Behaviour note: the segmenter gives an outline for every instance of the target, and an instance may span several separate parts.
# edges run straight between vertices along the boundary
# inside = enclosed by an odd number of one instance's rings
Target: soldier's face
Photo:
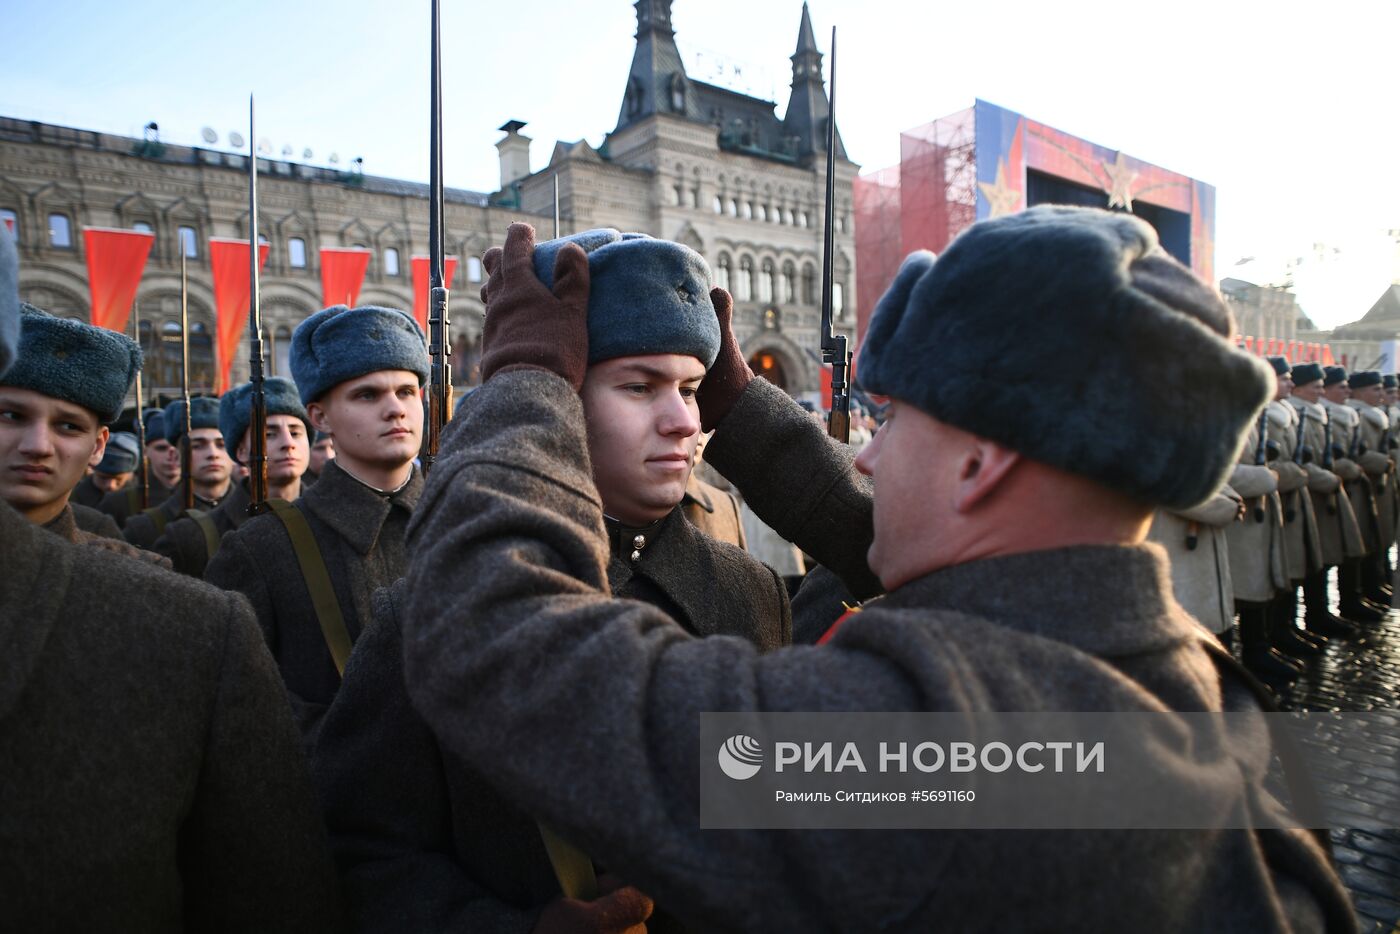
[[[327,461],[335,458],[334,440],[330,438],[324,438],[312,446],[310,453],[308,470],[319,476]]]
[[[150,441],[145,447],[151,472],[159,483],[168,488],[172,489],[180,482],[181,466],[179,449],[162,438]]]
[[[1377,406],[1382,403],[1384,390],[1380,384],[1376,384],[1352,391],[1353,397],[1369,405]]]
[[[661,354],[618,358],[590,366],[580,393],[587,423],[588,445],[596,483],[607,514],[629,525],[644,525],[662,518],[682,500],[699,438],[699,416],[695,393],[706,373],[703,364],[694,357],[672,354]]]
[[[1289,374],[1277,375],[1277,385],[1276,389],[1275,400],[1281,400],[1287,397],[1293,390],[1294,384]]]
[[[117,474],[107,474],[95,471],[92,475],[92,484],[104,494],[117,491],[126,485],[133,478],[133,473],[129,472]]]
[[[418,376],[410,371],[386,370],[372,373],[339,384],[306,408],[316,429],[334,435],[337,457],[344,457],[353,474],[355,465],[363,464],[376,470],[400,468],[415,459],[420,449],[424,412]]]
[[[1351,391],[1347,383],[1341,382],[1324,387],[1323,393],[1328,400],[1334,403],[1339,404],[1344,402],[1351,396]]]
[[[1296,385],[1293,390],[1293,395],[1302,399],[1307,402],[1316,403],[1321,399],[1323,392],[1323,381],[1319,379],[1304,384]]]
[[[223,436],[217,428],[196,428],[190,432],[191,456],[191,477],[195,484],[216,487],[228,481],[232,473],[233,463],[225,447]]]
[[[35,523],[47,522],[62,511],[73,488],[81,481],[89,467],[94,467],[102,460],[109,429],[99,424],[95,414],[79,406],[26,389],[0,387],[0,497]]]
[[[299,417],[283,414],[268,415],[265,436],[265,452],[267,460],[267,474],[269,481],[275,484],[286,484],[301,477],[309,466],[310,450],[305,426]],[[245,465],[249,464],[251,457],[251,435],[246,431],[238,451],[238,460]]]
[[[1395,405],[1398,397],[1400,397],[1400,392],[1393,388],[1384,388],[1384,398],[1387,405]]]
[[[939,528],[954,508],[957,481],[958,435],[965,435],[935,420],[913,406],[894,400],[890,405],[885,423],[855,459],[855,467],[875,480],[874,511],[874,539],[867,555],[869,566],[888,590],[933,569],[929,547],[930,532]]]

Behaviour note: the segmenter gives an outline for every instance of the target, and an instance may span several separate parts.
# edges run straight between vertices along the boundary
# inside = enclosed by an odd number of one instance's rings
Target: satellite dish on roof
[[[266,136],[258,140],[257,147],[258,152],[265,155],[269,155],[273,152],[273,147],[271,142]]]
[[[201,129],[200,133],[204,142],[211,145],[217,143],[218,139],[217,133],[211,128],[206,126]]]
[[[340,160],[340,159],[337,153],[331,153],[328,159],[329,163],[333,165],[338,165]]]
[[[237,131],[231,131],[228,136],[228,142],[232,147],[241,149],[245,145],[245,141],[242,135]]]
[[[294,153],[293,147],[289,144],[285,144],[282,148],[282,156],[285,158],[290,158]]]
[[[306,160],[311,160],[314,156],[313,150],[308,147],[303,150],[302,158]]]

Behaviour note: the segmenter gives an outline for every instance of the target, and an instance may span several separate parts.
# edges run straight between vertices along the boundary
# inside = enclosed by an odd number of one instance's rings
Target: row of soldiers
[[[732,300],[685,245],[604,229],[538,244],[525,224],[485,255],[483,383],[449,424],[430,478],[418,466],[428,361],[423,332],[402,309],[334,306],[313,314],[292,334],[291,379],[266,382],[269,501],[253,509],[231,463],[250,459],[251,386],[165,413],[167,439],[189,442],[198,508],[128,516],[124,533],[147,535],[159,555],[56,524],[87,465],[98,465],[141,355],[126,337],[23,308],[15,355],[0,339],[0,446],[10,470],[0,491],[0,562],[16,572],[0,584],[0,722],[12,767],[0,772],[0,879],[0,927],[141,930],[358,930],[591,931],[1025,928],[1113,930],[1355,930],[1347,899],[1319,841],[1303,831],[1262,829],[1280,807],[1263,788],[1270,743],[1259,722],[1233,726],[1206,763],[1163,748],[1162,772],[1211,789],[1238,829],[1170,833],[701,832],[697,821],[701,710],[1222,710],[1261,703],[1249,680],[1171,599],[1161,551],[1142,544],[1152,505],[1184,510],[1215,490],[1265,389],[1259,363],[1233,350],[1224,302],[1163,252],[1147,224],[1110,212],[1043,208],[973,226],[940,259],[911,255],[876,312],[861,364],[870,389],[891,396],[888,422],[853,461],[792,399],[751,372],[732,332]],[[705,456],[765,522],[820,563],[793,598],[776,572],[686,518],[687,490],[701,433],[713,431]],[[1091,398],[1048,362],[1103,340],[1101,309],[1126,332],[1103,365],[1171,369],[1183,358],[1215,366],[1186,395],[1215,418],[1189,423],[1151,414],[1140,427],[1117,409],[1164,414],[1163,379],[1142,380],[1139,398]],[[330,436],[336,451],[313,486],[300,483],[312,431]],[[1053,330],[1010,348],[1005,336],[1045,324]],[[931,380],[923,351],[934,345],[948,368]]]
[[[1171,552],[1177,597],[1211,632],[1230,634],[1237,613],[1242,661],[1261,679],[1281,693],[1324,651],[1329,639],[1356,639],[1385,616],[1392,604],[1390,552],[1395,543],[1400,501],[1396,494],[1396,452],[1400,420],[1396,377],[1373,371],[1348,372],[1342,367],[1310,363],[1290,364],[1284,357],[1271,357],[1277,387],[1273,398],[1243,439],[1238,462],[1227,482],[1204,503],[1182,513],[1158,513],[1150,536]],[[1329,601],[1329,579],[1334,573],[1339,602],[1334,614]]]

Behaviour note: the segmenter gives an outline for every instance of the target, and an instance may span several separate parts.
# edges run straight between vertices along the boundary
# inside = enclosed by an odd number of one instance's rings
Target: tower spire
[[[784,118],[784,128],[787,135],[798,137],[799,151],[806,156],[825,152],[825,122],[830,111],[823,78],[823,56],[817,47],[808,6],[803,2],[796,52],[791,56],[792,66],[791,96]],[[845,158],[845,151],[838,130],[836,142],[837,158]]]

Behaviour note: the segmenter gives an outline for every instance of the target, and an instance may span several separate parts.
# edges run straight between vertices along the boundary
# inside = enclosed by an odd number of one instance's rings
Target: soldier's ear
[[[306,409],[312,425],[316,431],[327,433],[331,433],[325,410],[319,401],[315,401],[307,404]]]
[[[100,463],[105,453],[105,449],[110,436],[110,432],[108,426],[100,426],[97,433],[97,438],[94,450],[88,461],[88,467],[95,468]]]

